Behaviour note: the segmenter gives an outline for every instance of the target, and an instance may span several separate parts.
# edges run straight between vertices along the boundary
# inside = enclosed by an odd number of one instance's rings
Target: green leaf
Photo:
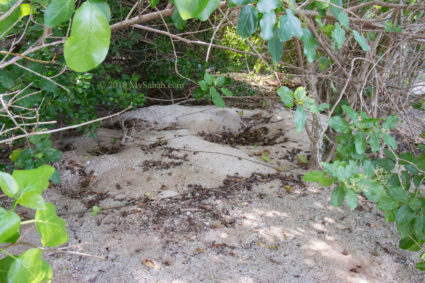
[[[34,209],[44,209],[45,207],[45,202],[40,192],[24,192],[17,200],[18,204],[22,205],[22,206]]]
[[[342,26],[348,29],[349,27],[349,18],[347,13],[343,12],[339,13],[339,14],[337,18],[339,22],[340,22]]]
[[[363,37],[360,33],[354,30],[353,29],[353,34],[355,39],[362,49],[366,52],[370,50],[370,48],[368,44],[367,39]]]
[[[228,2],[229,7],[237,7],[235,6],[245,5],[253,2],[255,0],[229,0],[229,4]]]
[[[407,202],[409,198],[409,193],[404,190],[403,188],[399,187],[391,187],[388,189],[388,193],[398,201],[401,202]]]
[[[379,134],[374,133],[372,134],[371,134],[369,139],[369,143],[371,147],[372,152],[377,152],[380,148],[380,138]]]
[[[196,18],[202,21],[206,21],[211,15],[218,7],[220,4],[220,0],[209,0],[207,5],[206,6]]]
[[[14,258],[10,256],[6,256],[0,260],[0,282],[7,282],[7,276],[9,269],[11,265],[14,261]]]
[[[87,1],[91,2],[89,3],[94,5],[102,11],[106,18],[108,22],[110,21],[111,17],[111,13],[109,5],[103,0],[89,0]]]
[[[317,182],[318,184],[326,187],[332,185],[333,182],[331,178],[328,177],[325,173],[326,172],[314,170],[305,174],[303,177],[303,181],[310,182]]]
[[[20,8],[19,10],[18,8],[12,11],[11,14],[1,21],[0,22],[0,40],[11,32],[11,29],[19,19],[20,13]],[[0,2],[0,4],[4,4],[5,5],[0,5],[0,12],[6,12],[11,8],[16,1],[8,1],[4,2]],[[5,13],[1,13],[3,17],[4,14]]]
[[[413,219],[415,215],[409,208],[407,204],[406,204],[402,206],[401,206],[397,212],[396,215],[396,222],[401,223],[408,223]]]
[[[195,1],[187,0],[174,0],[179,13],[182,19],[185,20],[199,16],[202,12],[207,6],[209,2],[209,0],[199,0]]]
[[[233,94],[231,91],[226,88],[225,89],[224,87],[220,89],[222,93],[226,96],[227,96],[231,97]]]
[[[294,106],[294,96],[293,92],[289,88],[285,86],[281,86],[277,91],[278,94],[281,99],[281,101],[285,103],[286,106],[290,108]]]
[[[52,270],[50,266],[46,263],[42,257],[42,250],[33,248],[28,250],[23,253],[13,261],[10,267],[7,278],[7,282],[10,283],[37,282],[49,282],[52,278]]]
[[[294,93],[294,97],[298,103],[302,103],[306,101],[306,91],[304,87],[297,87],[297,88]]]
[[[383,133],[382,136],[384,143],[394,149],[394,150],[397,149],[397,144],[395,139],[391,135],[387,133]]]
[[[356,153],[359,154],[363,154],[366,150],[366,139],[363,133],[361,132],[357,132],[354,137]]]
[[[257,9],[260,13],[264,14],[269,13],[273,11],[277,8],[278,2],[278,0],[259,0],[257,4]],[[274,11],[273,14],[275,14]]]
[[[330,105],[327,103],[322,103],[318,106],[318,110],[319,112],[329,109]]]
[[[347,206],[351,209],[349,210],[353,210],[357,207],[358,203],[358,198],[356,194],[353,190],[349,189],[348,189],[346,193],[347,199]]]
[[[237,33],[243,38],[247,38],[252,34],[255,32],[258,27],[258,20],[259,18],[257,10],[251,5],[247,5],[242,8],[242,9],[239,16],[237,27]]]
[[[303,107],[301,106],[297,106],[297,108],[295,114],[294,120],[296,128],[296,132],[301,132],[304,128],[306,121],[306,113]]]
[[[369,160],[364,160],[362,165],[363,169],[363,174],[367,176],[372,176],[374,173],[374,167],[371,161]]]
[[[303,36],[303,30],[301,26],[301,23],[297,17],[293,14],[292,10],[288,9],[286,9],[286,14],[282,16],[281,15],[280,24],[280,40],[283,42],[290,40],[293,36],[300,38]]]
[[[270,158],[267,153],[263,153],[262,155],[262,159],[267,163],[269,163],[271,161]]]
[[[398,201],[392,196],[384,196],[380,198],[377,205],[377,208],[383,211],[390,211],[396,209],[399,205]]]
[[[387,194],[384,188],[381,184],[376,181],[370,180],[371,179],[366,179],[361,181],[362,190],[367,198],[369,200],[373,202],[377,202],[383,197]]]
[[[417,244],[418,241],[415,241],[409,237],[408,238],[404,238],[399,241],[399,248],[407,250],[416,252],[421,250],[422,246]]]
[[[6,173],[2,172],[0,172],[0,185],[1,189],[5,195],[6,195],[13,198],[18,192],[19,191],[19,187],[18,184],[12,176]]]
[[[315,38],[309,29],[305,28],[303,30],[302,40],[304,45],[303,52],[306,57],[308,62],[311,63],[315,60],[317,56],[316,55],[317,42]]]
[[[215,86],[219,86],[220,87],[224,85],[225,81],[225,77],[221,76],[219,76],[214,79],[214,84]]]
[[[425,217],[423,211],[422,212],[422,213],[415,218],[415,223],[414,228],[416,237],[420,239],[425,240]]]
[[[30,5],[32,4],[30,4],[24,3],[26,4],[21,4],[19,8],[20,8],[20,12],[19,19],[20,19],[26,16],[33,14],[34,10],[32,6]]]
[[[342,46],[345,41],[345,30],[341,27],[339,23],[335,23],[335,28],[332,33],[332,39],[336,42],[337,46],[337,50],[339,50]]]
[[[339,18],[339,16],[342,11],[343,10],[339,7],[342,7],[342,0],[332,0],[330,1],[331,5],[329,5],[329,9],[333,16],[337,19]],[[335,5],[332,5],[333,4]]]
[[[342,109],[347,115],[350,119],[354,121],[358,121],[359,120],[358,117],[359,116],[357,112],[352,108],[348,105],[342,105]]]
[[[212,102],[218,107],[224,108],[225,107],[225,103],[223,99],[219,93],[218,93],[214,87],[210,87],[209,92],[210,96],[211,94]]]
[[[198,83],[202,91],[206,91],[208,90],[208,86],[207,83],[203,80],[199,81]]]
[[[60,184],[61,182],[61,177],[60,173],[56,170],[55,170],[50,179],[51,182],[55,184]]]
[[[421,262],[420,262],[415,265],[416,268],[422,271],[425,271],[425,261]]]
[[[66,223],[63,219],[59,218],[56,214],[55,206],[50,203],[45,203],[45,210],[37,210],[35,217],[35,225],[38,232],[41,238],[41,242],[44,247],[55,247],[67,242],[68,240],[68,235],[66,229]]]
[[[268,12],[270,13],[263,14],[263,18],[260,20],[261,34],[260,32],[261,37],[265,40],[271,40],[273,37],[274,26],[277,20],[276,15],[274,12]]]
[[[36,169],[26,170],[15,170],[12,175],[16,181],[18,185],[19,189],[19,193],[30,192],[35,192],[40,194],[47,188],[49,184],[49,180],[55,169],[54,167],[47,165],[43,165]]]
[[[153,8],[155,8],[160,1],[161,0],[150,0],[150,6]]]
[[[52,1],[47,7],[44,14],[44,22],[47,27],[55,27],[65,22],[69,21],[75,9],[75,5],[74,0],[52,0]]]
[[[389,130],[394,128],[396,124],[397,124],[399,119],[398,118],[396,115],[389,115],[385,120],[382,125],[382,127]]]
[[[349,132],[351,129],[351,125],[345,120],[342,117],[338,116],[333,116],[335,117],[331,117],[328,122],[329,126],[338,132],[345,133]]]
[[[408,202],[408,207],[412,210],[416,212],[420,210],[422,208],[422,204],[421,200],[415,197],[413,198],[411,198]]]
[[[274,64],[277,64],[280,60],[283,54],[283,44],[280,40],[279,31],[279,29],[275,27],[273,33],[273,37],[272,39],[268,41],[268,50],[270,53],[272,57]]]
[[[207,72],[205,72],[204,75],[204,81],[209,85],[213,85],[214,83],[214,77],[210,74]]]
[[[375,167],[379,166],[380,167],[386,170],[386,171],[390,171],[394,169],[395,165],[394,161],[393,161],[389,159],[376,159],[372,161],[372,162],[374,166]]]
[[[15,212],[11,211],[6,211],[4,208],[0,207],[0,243],[4,243],[13,236],[18,233],[19,233],[19,230],[21,222],[20,218]]]
[[[182,30],[186,25],[187,21],[182,19],[177,9],[174,9],[173,13],[171,18],[174,25],[177,29]]]
[[[96,205],[92,207],[92,211],[91,215],[94,216],[98,216],[96,215],[100,212],[100,208]]]
[[[413,221],[411,222],[396,222],[397,231],[400,237],[401,238],[405,238],[412,234],[413,228]]]
[[[73,19],[72,24],[70,37],[65,41],[64,52],[65,60],[70,69],[79,72],[86,72],[98,66],[105,58],[108,52],[110,41],[111,31],[107,19],[102,11],[95,5],[90,2],[84,2],[76,12]]]
[[[344,201],[346,193],[345,192],[344,188],[343,188],[339,186],[337,187],[335,187],[332,193],[332,204],[336,207],[340,206]]]

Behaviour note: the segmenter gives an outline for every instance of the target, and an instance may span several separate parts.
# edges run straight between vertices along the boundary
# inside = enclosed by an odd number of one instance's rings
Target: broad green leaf
[[[425,271],[425,261],[424,261],[417,263],[415,266],[416,268],[422,271]]]
[[[229,0],[228,4],[230,8],[231,7],[234,7],[242,5],[245,5],[253,2],[255,0]]]
[[[383,211],[388,211],[396,209],[398,206],[399,205],[397,200],[394,197],[390,196],[384,196],[380,198],[377,205],[377,208]]]
[[[423,212],[415,218],[415,223],[414,228],[416,237],[417,237],[420,239],[425,240],[425,217]]]
[[[210,87],[209,92],[209,93],[211,96],[212,102],[218,107],[224,108],[225,107],[225,103],[223,99],[219,93],[218,93],[214,87]]]
[[[153,8],[155,8],[160,1],[161,0],[150,0],[150,6]]]
[[[357,112],[354,109],[347,105],[342,105],[342,109],[347,115],[350,119],[354,121],[358,121],[358,116],[359,116]]]
[[[110,21],[111,17],[111,13],[109,5],[103,0],[88,0],[90,3],[94,5],[102,11],[106,18],[108,22]]]
[[[11,265],[14,261],[14,258],[10,256],[6,256],[0,260],[0,282],[7,282],[7,276],[9,269]]]
[[[375,167],[380,167],[386,170],[386,171],[390,171],[394,169],[395,165],[394,161],[393,161],[389,159],[376,159],[372,161],[372,162]]]
[[[208,90],[208,86],[207,83],[203,80],[199,81],[198,83],[202,91],[206,91]]]
[[[351,130],[351,125],[345,120],[342,117],[338,116],[333,116],[335,117],[331,117],[328,122],[329,126],[335,130],[336,131],[342,133],[346,133]]]
[[[360,33],[354,30],[353,29],[353,34],[355,39],[362,49],[366,52],[370,50],[370,48],[368,44],[367,39],[363,37]]]
[[[278,0],[259,0],[257,4],[257,9],[260,13],[265,14],[273,11],[276,9],[278,4]],[[274,11],[273,14],[275,14]]]
[[[105,58],[108,52],[110,41],[111,31],[107,19],[102,11],[95,5],[90,2],[84,2],[77,10],[73,18],[70,37],[65,41],[64,52],[65,60],[68,66],[73,70],[79,72],[86,72],[98,66]]]
[[[382,136],[384,143],[394,149],[394,150],[397,149],[397,144],[395,139],[391,135],[387,133],[383,133]]]
[[[409,237],[408,238],[404,238],[399,241],[399,248],[407,250],[416,252],[421,250],[422,246],[423,245],[418,245],[418,240],[415,240],[415,241]]]
[[[233,94],[231,91],[226,88],[225,89],[224,87],[220,89],[222,93],[226,96],[227,96],[231,97]]]
[[[323,171],[319,171],[315,170],[305,174],[303,177],[303,181],[310,182],[317,182],[318,184],[326,187],[331,185],[333,183],[332,179],[327,176]]]
[[[0,40],[4,37],[10,33],[11,29],[19,20],[20,13],[20,9],[16,7],[11,13],[11,14],[1,21],[0,22]],[[0,2],[0,4],[4,4],[0,6],[0,12],[6,12],[15,4],[16,0],[12,1]]]
[[[260,20],[261,34],[260,32],[261,37],[265,40],[271,40],[273,37],[274,26],[277,20],[276,15],[274,12],[268,12],[270,13],[263,14],[263,18]]]
[[[318,106],[318,110],[319,112],[329,109],[330,105],[327,103],[322,103]]]
[[[302,40],[304,45],[303,52],[306,57],[308,62],[311,63],[315,60],[317,56],[316,55],[317,42],[315,38],[309,29],[305,28],[303,30]]]
[[[349,189],[348,189],[346,193],[347,199],[347,206],[351,209],[349,210],[353,210],[357,207],[358,203],[358,198],[356,194],[353,190]]]
[[[207,5],[206,6],[196,18],[202,21],[206,21],[211,15],[218,7],[220,4],[220,0],[209,0]]]
[[[345,30],[341,27],[339,23],[335,23],[335,28],[332,33],[332,39],[336,42],[337,50],[339,50],[342,46],[345,41]]]
[[[43,165],[36,169],[26,170],[15,170],[12,175],[16,181],[18,185],[19,189],[19,193],[30,192],[36,192],[40,194],[47,188],[49,184],[49,180],[55,169],[54,167],[47,165]]]
[[[37,210],[38,209],[44,209],[45,207],[45,202],[40,192],[25,192],[19,197],[17,201],[19,205]]]
[[[14,150],[13,150],[10,156],[9,157],[11,161],[16,162],[19,157],[19,156],[23,150],[24,149],[19,148]]]
[[[298,103],[299,102],[302,103],[306,101],[306,95],[307,97],[306,90],[304,87],[297,87],[297,88],[294,93],[294,97]]]
[[[214,77],[210,74],[207,72],[205,72],[204,75],[204,81],[209,85],[213,85],[214,83]]]
[[[405,238],[412,234],[413,230],[413,221],[409,222],[396,222],[397,231],[400,237],[401,238]]]
[[[293,92],[289,88],[285,86],[281,86],[277,91],[278,94],[281,99],[281,101],[285,103],[286,106],[290,108],[294,106],[294,96]]]
[[[288,9],[286,9],[286,14],[282,16],[281,15],[280,24],[280,40],[283,42],[290,40],[293,36],[300,38],[303,36],[303,30],[301,26],[301,23],[297,17],[293,14],[292,10]]]
[[[342,0],[330,0],[329,9],[333,16],[337,19],[338,19],[340,14],[342,11],[343,10],[339,7],[342,7]]]
[[[344,201],[346,193],[343,187],[337,186],[339,187],[335,187],[332,193],[332,204],[336,207],[340,206]]]
[[[411,198],[408,202],[408,206],[411,210],[415,211],[415,212],[420,210],[422,208],[422,204],[421,200],[415,197],[413,198]]]
[[[19,230],[21,222],[20,218],[15,212],[11,211],[6,211],[4,208],[0,207],[0,243],[8,242],[7,241],[7,240],[16,234],[19,233]]]
[[[6,173],[2,172],[0,172],[0,186],[3,193],[8,196],[13,198],[17,193],[19,190],[18,184],[12,176]]]
[[[47,7],[44,14],[44,22],[47,27],[55,27],[65,22],[69,21],[75,9],[75,4],[74,0],[53,0]]]
[[[279,31],[279,29],[275,27],[273,33],[273,37],[272,39],[268,41],[268,50],[270,53],[272,57],[274,64],[277,64],[280,60],[283,54],[283,44],[280,40]]]
[[[344,27],[348,29],[349,27],[349,18],[347,13],[343,12],[341,12],[338,16],[338,20],[341,24]]]
[[[224,85],[225,81],[225,77],[221,76],[217,76],[219,77],[216,77],[214,81],[214,85],[220,87]]]
[[[60,184],[61,182],[61,177],[60,173],[56,170],[55,170],[50,179],[51,182],[55,184]]]
[[[185,20],[192,18],[198,17],[207,6],[209,2],[209,0],[199,0],[195,1],[189,0],[174,0],[179,13],[182,19]]]
[[[363,163],[362,168],[363,166],[363,174],[367,176],[372,176],[374,173],[374,167],[371,161],[369,160],[364,160]]]
[[[387,194],[383,186],[379,183],[373,180],[367,179],[365,179],[360,183],[362,187],[362,190],[367,198],[369,200],[373,202],[377,202],[383,197]]]
[[[394,128],[396,124],[397,124],[399,119],[398,118],[396,115],[389,115],[385,120],[382,125],[382,127],[389,130]]]
[[[369,143],[371,147],[372,152],[377,152],[380,148],[380,138],[379,134],[374,133],[372,134],[371,134],[369,139]]]
[[[297,108],[295,114],[294,120],[296,128],[296,132],[301,132],[304,128],[306,120],[306,113],[303,107],[301,106],[297,106]]]
[[[355,135],[354,142],[355,140],[355,145],[356,153],[359,154],[363,154],[366,150],[366,139],[363,133],[361,132],[357,132]]]
[[[33,6],[32,8],[31,4],[21,4],[20,7],[20,12],[19,19],[20,19],[33,13]]]
[[[394,27],[392,21],[390,20],[386,23],[385,27],[385,31],[387,32],[391,32],[400,33],[402,32],[402,29],[399,27],[395,26]]]
[[[398,201],[401,202],[407,202],[409,198],[409,193],[404,190],[403,188],[399,187],[391,187],[389,188],[388,189],[388,193]]]
[[[52,278],[52,270],[48,263],[43,260],[42,255],[42,250],[34,248],[26,251],[16,258],[17,259],[11,263],[7,278],[7,283],[16,283],[31,282],[35,283],[42,282],[49,282]]]
[[[50,203],[45,203],[45,210],[37,210],[35,217],[35,225],[38,232],[41,238],[41,242],[44,247],[55,247],[67,242],[68,240],[68,235],[66,229],[66,223],[63,219],[59,218],[56,214],[55,206]]]
[[[239,17],[237,27],[237,33],[243,38],[247,38],[255,32],[258,27],[258,22],[259,18],[257,10],[251,5],[247,5],[242,8],[242,9],[239,15]]]

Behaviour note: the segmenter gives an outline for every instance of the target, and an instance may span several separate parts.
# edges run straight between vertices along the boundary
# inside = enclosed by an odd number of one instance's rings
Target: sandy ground
[[[330,202],[331,190],[316,187],[301,181],[302,174],[308,170],[308,166],[299,161],[299,156],[309,158],[308,140],[304,133],[296,134],[291,113],[281,109],[270,111],[258,110],[220,109],[212,107],[154,106],[129,113],[100,129],[96,138],[77,137],[67,140],[62,146],[67,150],[58,165],[62,174],[63,185],[46,190],[46,198],[57,205],[58,212],[67,222],[70,240],[61,253],[51,252],[44,257],[53,266],[55,282],[423,282],[424,275],[413,267],[419,255],[398,249],[398,238],[394,225],[385,223],[383,215],[369,202],[362,198],[359,208],[352,212],[345,205],[335,209]],[[34,230],[28,229],[23,240],[36,243]],[[92,215],[92,206],[98,206],[101,210],[96,216]]]

